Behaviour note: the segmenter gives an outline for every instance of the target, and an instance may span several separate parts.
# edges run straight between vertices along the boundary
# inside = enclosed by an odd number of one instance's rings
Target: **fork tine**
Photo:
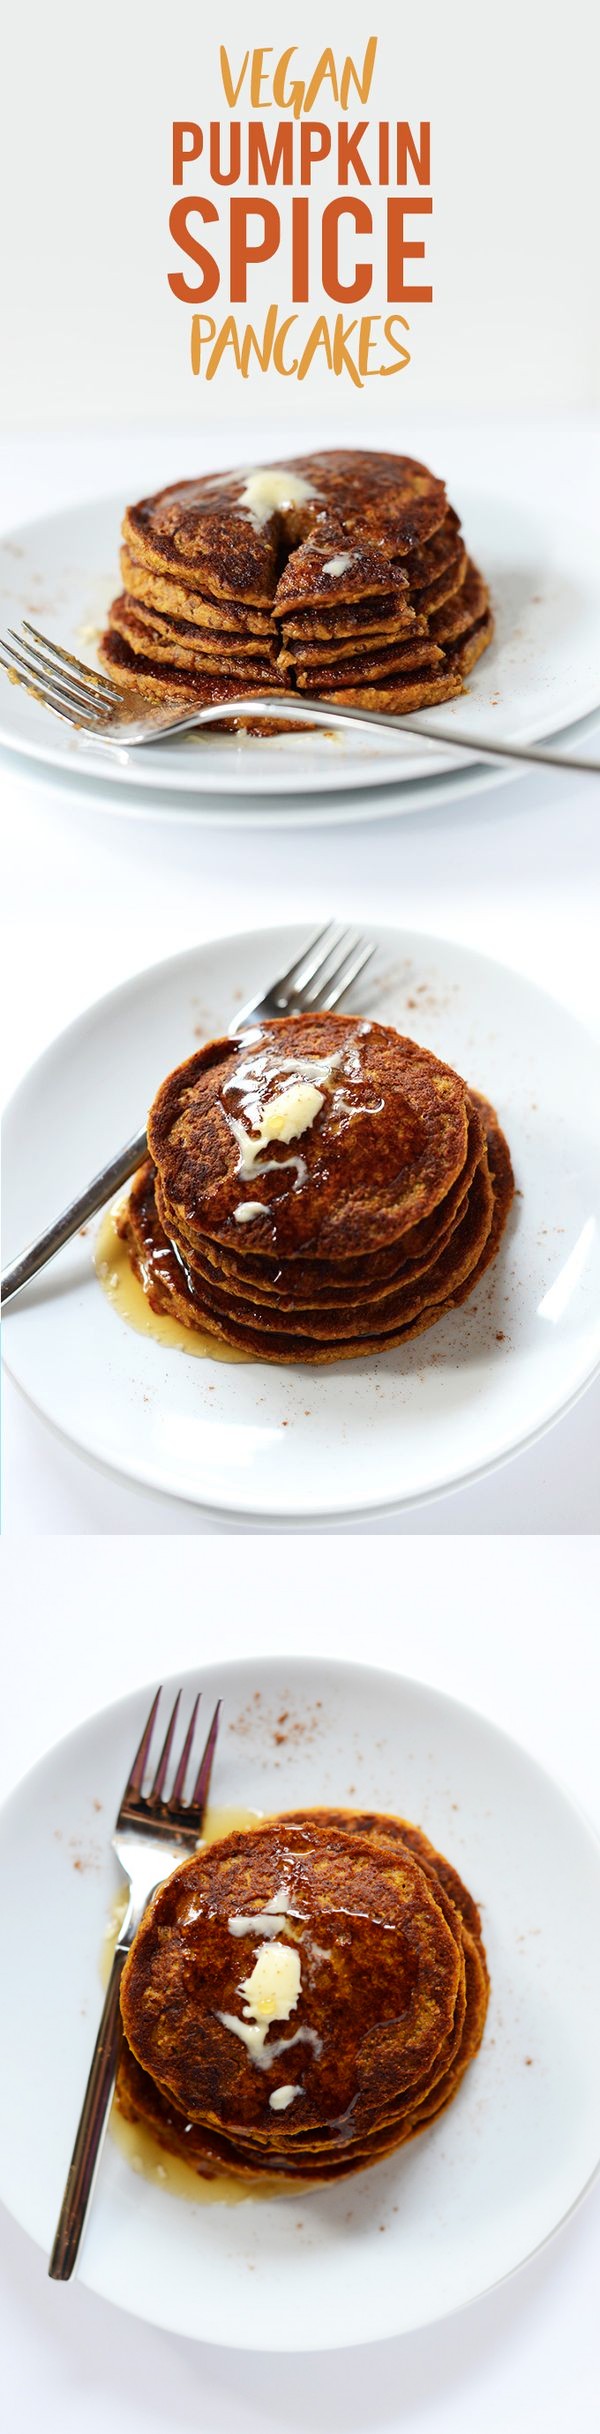
[[[46,653],[65,668],[74,671],[77,676],[88,681],[93,680],[93,688],[106,694],[107,698],[114,703],[118,703],[121,697],[118,687],[102,672],[90,669],[88,665],[43,634],[31,624],[29,620],[22,619],[23,632],[30,635],[35,642],[42,646]]]
[[[296,976],[303,968],[307,960],[322,943],[325,938],[334,930],[336,925],[329,920],[322,929],[307,941],[301,953],[295,960],[286,972],[279,976],[274,984],[274,994],[292,985]],[[314,965],[315,971],[319,966]]]
[[[162,1691],[162,1685],[160,1685],[155,1695],[124,1792],[122,1806],[128,1797],[141,1791],[152,1739],[153,1731]]]
[[[28,677],[26,672],[17,668],[14,658],[7,657],[0,646],[0,667],[4,668],[10,679],[14,682],[25,686],[31,697],[50,710],[72,728],[78,722],[74,717],[72,706],[66,707],[61,697],[55,696],[39,677],[34,685],[31,673]]]
[[[6,645],[0,644],[0,661],[9,675],[26,684],[32,696],[64,718],[72,726],[77,723],[77,713],[83,710],[83,704],[76,704],[57,678],[51,682],[26,658],[14,647],[9,654]],[[85,704],[85,724],[102,728],[102,720],[90,693]]]
[[[343,977],[338,975],[337,986],[332,990],[328,988],[324,996],[320,996],[318,1001],[321,1011],[330,1011],[347,991],[367,965],[376,951],[374,945],[364,947],[351,961],[349,969],[344,972]]]
[[[311,984],[302,991],[304,1003],[309,1006],[313,1005],[332,984],[352,952],[356,951],[361,942],[359,936],[347,928],[340,932]]]
[[[217,1703],[194,1787],[191,1801],[189,1805],[190,1809],[198,1809],[202,1821],[207,1803],[214,1756],[218,1734],[221,1705],[220,1698]]]
[[[170,1755],[181,1698],[181,1690],[179,1690],[175,1699],[162,1748],[150,1792],[148,1796],[148,1805],[156,1805],[160,1803],[165,1783]]]
[[[39,673],[67,700],[71,701],[75,707],[87,710],[91,705],[97,710],[103,709],[107,714],[113,706],[103,694],[98,693],[92,681],[85,683],[67,675],[55,665],[48,655],[35,649],[26,641],[22,655],[23,663],[29,667],[36,682]],[[19,650],[23,639],[9,629],[9,640]]]
[[[188,1765],[193,1742],[201,1693],[198,1693],[193,1706],[186,1736],[174,1779],[168,1807],[174,1805],[183,1799]]]

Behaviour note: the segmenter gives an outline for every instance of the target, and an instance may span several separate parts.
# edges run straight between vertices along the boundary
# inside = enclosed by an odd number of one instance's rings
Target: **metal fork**
[[[228,1035],[234,1037],[255,1021],[308,1011],[331,1011],[351,987],[376,951],[374,945],[338,925],[327,924],[305,947],[286,972],[243,1008],[229,1027]],[[146,1129],[130,1140],[50,1226],[2,1273],[0,1300],[4,1307],[94,1213],[101,1209],[142,1164],[147,1154]]]
[[[451,730],[437,726],[434,735],[404,714],[377,712],[292,693],[255,694],[178,712],[170,705],[150,702],[140,691],[124,694],[110,677],[96,671],[23,619],[21,631],[0,640],[0,663],[13,680],[25,685],[34,698],[80,732],[82,743],[93,742],[126,758],[127,750],[229,718],[246,717],[290,721],[301,726],[353,727],[389,737],[391,731],[415,735],[429,743],[434,754],[437,746],[469,753],[472,759],[534,764],[583,773],[600,773],[600,762],[581,759],[541,747],[509,745],[490,738],[462,735],[454,725]]]
[[[182,1691],[177,1693],[150,1791],[144,1795],[143,1787],[161,1692],[156,1693],[119,1807],[112,1843],[128,1890],[126,1913],[119,1931],[48,2271],[52,2279],[66,2282],[73,2273],[91,2199],[116,2079],[121,2035],[120,1990],[124,1964],[151,1894],[197,1846],[202,1832],[218,1730],[220,1701],[215,1711],[189,1800],[185,1801],[185,1785],[193,1749],[201,1693],[196,1697],[168,1797],[164,1796]]]

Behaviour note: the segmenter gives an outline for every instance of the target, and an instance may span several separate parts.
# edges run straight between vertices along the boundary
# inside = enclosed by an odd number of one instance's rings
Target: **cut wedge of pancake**
[[[376,2161],[427,2127],[452,2099],[482,2040],[488,1997],[488,1976],[477,1906],[455,1871],[417,1828],[398,1818],[320,1808],[274,1819],[203,1850],[179,1867],[152,1900],[136,1937],[122,1980],[123,2044],[116,2099],[125,2116],[146,2126],[163,2146],[209,2177],[225,2172],[285,2187],[339,2178]]]
[[[455,697],[494,632],[487,588],[468,557],[456,513],[448,504],[443,483],[416,460],[375,451],[335,450],[306,455],[268,468],[239,468],[174,485],[126,510],[121,565],[124,588],[113,604],[99,653],[101,664],[128,691],[136,687],[150,699],[223,709],[243,690],[311,693],[335,705],[403,716]],[[233,719],[256,733],[286,731],[285,710],[281,722]]]

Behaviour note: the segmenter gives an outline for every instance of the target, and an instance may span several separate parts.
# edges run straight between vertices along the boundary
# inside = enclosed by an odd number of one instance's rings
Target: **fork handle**
[[[36,1240],[2,1274],[0,1299],[3,1305],[13,1298],[24,1286],[64,1245],[87,1219],[103,1207],[122,1183],[129,1179],[148,1155],[145,1129],[131,1140],[100,1173],[96,1175],[88,1186]]]
[[[86,2220],[115,2084],[121,2037],[120,1988],[127,1949],[119,1946],[115,1951],[60,2213],[48,2269],[50,2277],[57,2281],[68,2281],[73,2273]]]

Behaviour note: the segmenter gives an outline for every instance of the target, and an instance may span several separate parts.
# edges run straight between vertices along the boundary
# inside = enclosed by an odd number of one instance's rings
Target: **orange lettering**
[[[248,127],[248,179],[251,186],[259,184],[262,177],[267,185],[274,185],[282,170],[282,181],[285,186],[293,185],[293,128],[288,124],[280,123],[270,152],[265,130],[259,122],[250,121]]]
[[[338,176],[340,185],[347,185],[349,169],[353,171],[359,183],[370,184],[369,174],[359,150],[359,145],[368,130],[368,121],[360,122],[352,131],[341,121],[338,128]]]
[[[234,83],[226,49],[221,45],[220,54],[220,62],[222,79],[228,106],[233,109],[237,101],[243,85],[249,58],[249,51],[246,52],[237,85]]]
[[[368,207],[362,201],[337,198],[324,208],[322,226],[322,275],[325,292],[335,301],[353,303],[362,300],[369,292],[372,285],[372,266],[368,264],[357,264],[353,281],[348,285],[342,285],[339,274],[339,225],[343,214],[350,215],[358,234],[372,235],[372,216]]]
[[[199,284],[192,287],[181,272],[168,273],[168,282],[174,294],[182,301],[193,303],[208,302],[217,292],[220,282],[220,272],[213,258],[192,233],[188,223],[189,215],[196,211],[204,222],[218,222],[217,207],[207,200],[199,197],[181,198],[172,207],[169,222],[170,231],[178,246],[201,270],[202,276]]]
[[[177,186],[183,184],[183,172],[185,164],[198,158],[203,148],[203,138],[201,128],[193,122],[173,122],[173,184]],[[192,142],[186,147],[183,140],[188,135]]]
[[[327,158],[331,151],[331,133],[328,127],[320,122],[303,122],[300,132],[300,184],[311,185],[312,164]]]
[[[393,197],[387,203],[388,237],[388,282],[387,293],[389,302],[404,301],[428,302],[432,300],[432,286],[408,287],[405,283],[405,262],[410,259],[423,259],[426,246],[421,242],[410,242],[405,238],[404,227],[405,215],[415,213],[432,214],[432,198],[414,197],[409,203]]]
[[[408,182],[408,160],[410,159],[420,185],[429,186],[431,182],[430,173],[430,122],[420,122],[419,143],[417,147],[409,125],[405,122],[400,122],[397,127],[397,170],[396,181],[399,186],[406,186]]]
[[[278,249],[280,238],[280,217],[278,209],[271,201],[259,202],[234,198],[230,205],[230,294],[232,303],[245,303],[247,299],[247,269],[250,264],[261,264],[273,258]],[[248,224],[253,218],[262,221],[263,234],[255,245],[249,241]]]
[[[223,186],[231,185],[237,182],[240,176],[241,162],[241,130],[240,123],[236,121],[225,122],[229,129],[229,158],[226,166],[222,166],[222,151],[224,147],[224,126],[221,121],[211,122],[209,136],[209,154],[210,176],[214,182]]]

